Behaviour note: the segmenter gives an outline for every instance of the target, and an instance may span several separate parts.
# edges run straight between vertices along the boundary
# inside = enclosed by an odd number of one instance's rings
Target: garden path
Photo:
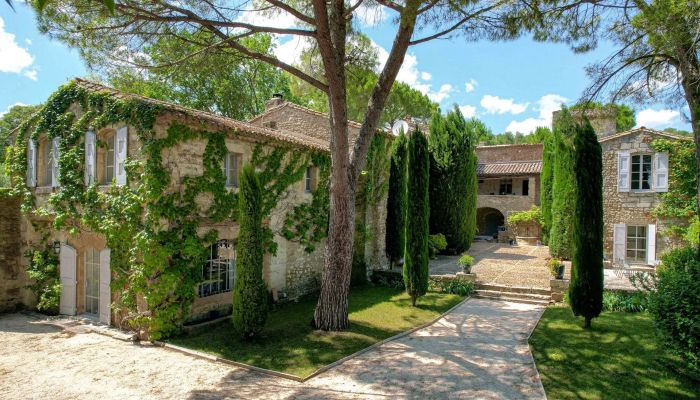
[[[469,299],[432,325],[373,349],[303,383],[278,378],[240,368],[212,362],[154,346],[133,344],[94,333],[70,333],[40,324],[23,314],[0,315],[0,398],[70,399],[83,398],[117,399],[130,398],[152,399],[173,398],[181,399],[256,398],[272,399],[283,398],[307,399],[328,398],[378,399],[393,398],[410,399],[468,398],[491,399],[546,399],[527,341],[543,311],[537,306],[479,299]]]

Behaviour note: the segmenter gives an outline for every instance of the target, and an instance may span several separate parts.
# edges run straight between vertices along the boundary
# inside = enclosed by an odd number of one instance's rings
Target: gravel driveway
[[[356,399],[415,398],[544,399],[545,395],[526,340],[544,310],[535,306],[479,299],[470,299],[430,326],[388,343],[352,359],[304,383],[299,383],[197,358],[151,345],[134,344],[94,333],[71,334],[39,323],[24,314],[0,315],[0,397],[4,399],[185,399],[254,398],[268,399],[287,398],[351,398]]]

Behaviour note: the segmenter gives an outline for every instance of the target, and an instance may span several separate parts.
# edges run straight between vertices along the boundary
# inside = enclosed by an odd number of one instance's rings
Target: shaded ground
[[[549,288],[550,273],[546,267],[546,259],[549,255],[547,246],[530,246],[526,245],[512,246],[506,244],[478,241],[473,243],[468,253],[474,257],[475,263],[472,268],[472,272],[476,274],[479,282],[491,284],[526,287]],[[430,274],[453,274],[462,270],[457,263],[458,256],[439,256],[438,260],[430,260]]]
[[[679,360],[670,354],[655,339],[651,317],[646,313],[604,312],[600,317],[593,320],[591,331],[582,330],[582,318],[576,319],[568,307],[549,307],[543,315],[530,341],[543,384],[550,399],[606,399],[627,400],[650,399],[700,399],[700,382],[694,382],[676,371],[680,365]]]
[[[7,398],[67,399],[84,398],[116,399],[131,398],[151,399],[170,398],[182,399],[251,398],[416,398],[545,399],[544,393],[526,341],[543,310],[535,306],[480,299],[469,299],[436,323],[350,360],[303,384],[204,360],[149,345],[136,345],[92,333],[66,334],[33,322],[27,316],[16,314],[0,316],[0,396]]]

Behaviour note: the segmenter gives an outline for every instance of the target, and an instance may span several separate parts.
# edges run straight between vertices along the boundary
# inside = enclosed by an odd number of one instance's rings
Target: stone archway
[[[502,212],[497,209],[488,207],[477,208],[477,224],[479,235],[492,237],[496,238],[500,227],[505,225],[505,218]]]

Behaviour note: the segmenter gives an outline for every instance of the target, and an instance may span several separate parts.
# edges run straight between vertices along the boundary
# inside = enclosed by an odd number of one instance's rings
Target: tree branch
[[[442,31],[429,36],[414,40],[409,42],[409,46],[412,46],[439,38],[452,32],[457,29],[465,23],[470,20],[493,9],[500,7],[505,1],[501,1],[493,4],[491,6],[483,8],[473,13],[467,14],[460,20],[449,28]]]
[[[288,5],[278,0],[264,0],[267,2],[278,8],[282,9],[287,12],[294,16],[298,19],[310,25],[315,26],[315,20],[311,17]]]

